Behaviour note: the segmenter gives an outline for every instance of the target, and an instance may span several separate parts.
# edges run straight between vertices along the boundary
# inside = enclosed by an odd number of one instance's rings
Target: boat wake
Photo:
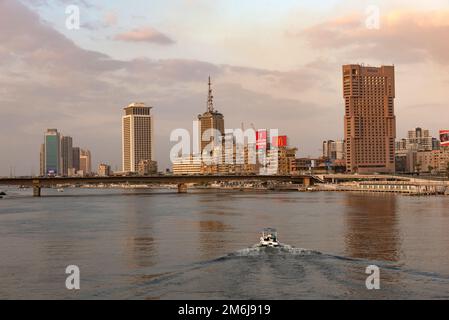
[[[303,255],[322,254],[318,251],[302,248],[297,248],[287,244],[280,243],[278,247],[264,247],[257,244],[251,247],[239,250],[235,252],[228,254],[227,257],[236,257],[253,256],[257,256],[269,254],[280,254],[299,255]]]
[[[360,259],[333,255],[280,243],[278,247],[264,247],[259,244],[232,252],[218,258],[181,266],[174,270],[157,273],[153,267],[150,272],[140,276],[140,285],[138,289],[134,287],[123,288],[123,295],[135,298],[150,299],[181,299],[185,298],[206,299],[273,299],[273,295],[278,299],[304,299],[308,298],[331,299],[363,299],[434,298],[445,299],[449,298],[446,288],[449,282],[449,278],[434,274],[430,275],[404,269],[386,262]],[[374,291],[366,290],[365,283],[366,278],[365,271],[367,266],[374,263],[382,269],[382,290]]]

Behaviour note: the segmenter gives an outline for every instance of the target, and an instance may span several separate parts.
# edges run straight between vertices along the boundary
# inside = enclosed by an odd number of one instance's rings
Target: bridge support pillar
[[[39,186],[34,185],[33,188],[33,197],[41,197],[41,187]]]
[[[187,185],[185,183],[182,183],[178,184],[178,193],[187,193]]]
[[[303,181],[304,181],[304,185],[305,187],[309,187],[311,184],[311,178],[309,177],[305,177]]]

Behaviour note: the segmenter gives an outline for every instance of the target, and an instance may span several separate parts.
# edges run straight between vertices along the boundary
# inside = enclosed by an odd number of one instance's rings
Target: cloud
[[[151,27],[141,27],[128,32],[118,34],[113,38],[116,40],[131,42],[142,42],[153,43],[163,45],[168,45],[176,43],[170,38],[166,35],[158,31]]]
[[[143,101],[154,107],[156,144],[156,155],[162,169],[168,165],[169,134],[173,128],[191,128],[192,122],[206,108],[207,76],[212,76],[217,106],[225,114],[227,127],[239,127],[242,121],[262,126],[280,126],[282,119],[288,118],[287,111],[302,110],[301,118],[292,118],[284,123],[283,132],[299,136],[298,128],[307,127],[309,120],[317,114],[304,99],[295,98],[313,86],[306,79],[316,83],[319,79],[311,76],[312,71],[307,69],[284,72],[227,65],[219,65],[203,61],[182,59],[136,59],[129,61],[115,60],[104,54],[83,49],[41,20],[37,14],[17,1],[0,1],[0,143],[2,150],[0,157],[0,176],[9,174],[9,166],[14,165],[18,174],[29,174],[32,166],[37,173],[39,161],[39,146],[46,128],[55,127],[64,133],[73,137],[75,145],[91,149],[95,162],[106,162],[120,166],[121,150],[120,123],[123,107],[132,101]],[[290,85],[296,82],[301,83],[300,88]],[[291,92],[290,97],[284,90]]]
[[[142,58],[129,61],[114,59],[105,54],[83,49],[41,20],[37,14],[16,0],[0,1],[0,144],[2,148],[0,155],[0,175],[8,175],[10,166],[16,166],[17,174],[30,174],[30,167],[39,168],[39,148],[45,129],[56,127],[65,134],[73,136],[75,145],[91,149],[95,163],[104,162],[119,166],[121,162],[121,118],[124,106],[134,101],[142,101],[154,107],[156,147],[156,157],[162,169],[168,166],[169,136],[172,129],[179,128],[191,129],[195,117],[206,109],[207,77],[212,77],[216,106],[225,116],[226,128],[238,128],[243,121],[247,127],[252,123],[259,127],[278,128],[290,137],[291,144],[299,147],[300,155],[317,155],[321,139],[343,138],[343,103],[341,95],[341,56],[332,61],[318,56],[315,61],[291,70],[272,70],[214,63],[192,59],[154,59]],[[401,65],[397,70],[397,92],[401,102],[396,110],[402,110],[401,127],[405,130],[422,124],[414,122],[442,124],[449,116],[448,111],[434,105],[447,100],[447,83],[441,82],[427,66],[412,67],[408,70]],[[331,26],[321,27],[344,39],[356,23],[352,18]],[[339,46],[339,41],[330,45],[323,42],[310,43],[322,52]],[[427,112],[408,110],[408,105],[429,104]],[[355,48],[345,43],[336,49],[347,52]],[[433,21],[436,26],[444,25],[444,18]],[[438,110],[437,120],[431,110]]]
[[[59,3],[63,5],[78,5],[82,6],[86,8],[94,8],[95,6],[87,1],[88,0],[53,0],[57,3]],[[46,6],[50,6],[51,4],[49,0],[20,0],[27,4],[36,7]]]
[[[390,63],[414,63],[431,61],[444,65],[449,65],[449,41],[447,41],[449,33],[449,10],[444,11],[395,11],[383,16],[380,22],[380,29],[369,29],[365,27],[364,16],[356,14],[349,15],[310,27],[295,35],[307,38],[312,48],[319,50],[327,49],[335,51],[346,57],[359,60],[363,59],[380,60]]]
[[[114,26],[118,24],[118,15],[114,12],[110,11],[105,14],[103,19],[104,21],[104,25],[109,27],[110,26]]]

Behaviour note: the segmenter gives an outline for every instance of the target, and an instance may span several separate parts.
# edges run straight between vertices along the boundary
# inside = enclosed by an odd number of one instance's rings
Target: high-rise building
[[[323,142],[323,158],[325,158],[331,161],[340,160],[344,160],[345,156],[345,142],[342,140],[335,141],[331,140],[328,140]]]
[[[288,136],[274,136],[265,140],[265,143],[258,145],[262,147],[258,152],[266,152],[265,164],[260,167],[259,174],[278,175],[285,175],[292,174],[296,169],[296,164],[295,160],[296,156],[297,148],[291,147],[288,146]],[[263,137],[267,137],[264,133]],[[265,147],[262,145],[265,144]]]
[[[432,138],[429,132],[429,130],[420,128],[415,128],[415,129],[408,131],[408,135],[406,139],[405,140],[405,149],[409,150],[424,151],[430,151],[433,149],[433,145]]]
[[[111,175],[112,172],[111,169],[110,165],[104,164],[103,163],[99,165],[98,172],[98,176],[106,177]]]
[[[432,150],[440,150],[441,146],[441,144],[440,140],[439,140],[436,138],[432,138]]]
[[[92,166],[91,153],[89,150],[85,150],[81,149],[80,152],[80,170],[82,173],[82,175],[90,175],[92,171]]]
[[[73,164],[72,166],[75,171],[81,170],[80,169],[80,148],[78,147],[73,147],[72,150],[72,156]]]
[[[44,153],[44,175],[57,175],[61,174],[61,153],[60,134],[57,129],[48,129],[45,134]]]
[[[395,82],[394,66],[369,67],[358,65],[343,65],[343,93],[345,101],[345,130],[346,152],[346,167],[348,172],[368,173],[383,172],[391,173],[395,171],[395,149],[396,121],[394,112]]]
[[[233,134],[229,133],[218,137],[217,141],[211,151],[210,155],[203,154],[202,158],[203,164],[201,169],[203,174],[235,174],[243,172],[244,157],[244,150],[242,145],[237,145],[236,140]]]
[[[69,169],[73,168],[73,142],[72,137],[67,136],[63,136],[61,139],[61,161],[62,175],[67,176],[69,172]]]
[[[204,150],[210,143],[214,146],[220,143],[221,138],[224,134],[224,117],[221,113],[214,109],[213,97],[212,93],[211,80],[209,76],[208,88],[207,109],[205,113],[198,115],[199,126],[200,151],[202,155]],[[211,156],[213,147],[208,150],[208,156]]]
[[[400,139],[400,140],[395,142],[395,148],[396,154],[398,151],[407,150],[407,143],[406,139],[402,138],[404,139]]]
[[[151,107],[146,107],[144,103],[131,103],[128,107],[124,108],[125,114],[122,118],[122,170],[125,172],[137,172],[139,162],[143,160],[153,161],[154,157],[153,152],[153,128],[152,117],[150,113]]]
[[[40,176],[45,176],[45,144],[41,144],[40,151]]]

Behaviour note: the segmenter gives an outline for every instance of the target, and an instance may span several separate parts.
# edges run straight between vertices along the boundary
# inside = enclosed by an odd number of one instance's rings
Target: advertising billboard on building
[[[256,133],[256,150],[266,150],[267,148],[267,130],[265,129],[258,129]]]
[[[272,144],[273,146],[278,148],[281,147],[286,147],[287,145],[287,136],[277,136],[272,138]]]
[[[440,136],[441,146],[449,146],[449,130],[440,130]]]

